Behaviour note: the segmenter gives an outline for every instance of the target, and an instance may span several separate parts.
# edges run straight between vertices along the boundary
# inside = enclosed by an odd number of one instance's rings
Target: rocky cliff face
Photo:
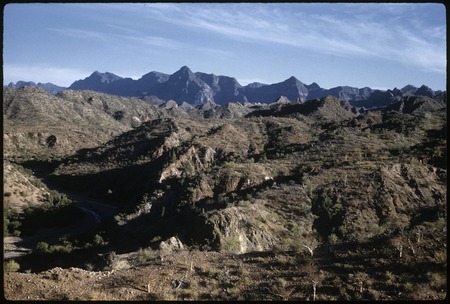
[[[169,76],[168,80],[151,88],[148,95],[154,95],[162,99],[167,100],[172,99],[180,102],[185,101],[195,104],[201,104],[205,103],[209,100],[213,100],[214,93],[212,88],[207,85],[202,79],[197,77],[186,65],[177,72]]]

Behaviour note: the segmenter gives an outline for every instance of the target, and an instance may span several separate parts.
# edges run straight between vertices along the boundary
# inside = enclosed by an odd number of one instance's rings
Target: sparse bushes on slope
[[[56,191],[50,191],[48,195],[45,198],[46,202],[42,205],[34,206],[29,206],[20,213],[14,212],[12,210],[6,213],[8,224],[6,228],[9,234],[19,235],[20,234],[29,234],[34,232],[38,229],[44,227],[49,227],[64,226],[77,220],[85,214],[80,209],[73,205],[71,200],[65,195]]]
[[[4,271],[7,272],[15,272],[19,270],[20,268],[20,267],[19,263],[18,263],[12,259],[11,259],[4,262]]]

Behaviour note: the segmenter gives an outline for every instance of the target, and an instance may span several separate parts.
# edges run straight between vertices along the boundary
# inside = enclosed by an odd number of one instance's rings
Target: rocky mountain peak
[[[121,77],[109,72],[102,73],[97,71],[94,71],[89,78],[93,79],[97,79],[101,81],[99,82],[106,83],[111,83],[120,79],[122,79],[122,77]]]
[[[7,87],[12,88],[18,88],[28,86],[36,86],[36,83],[31,81],[28,82],[24,81],[19,81],[15,84],[12,82],[9,83]]]
[[[290,77],[283,82],[285,83],[294,84],[298,84],[296,83],[300,82],[296,77],[292,76]]]
[[[242,86],[238,81],[237,79],[233,77],[223,76],[219,76],[218,79],[220,84],[230,84],[235,86],[239,88],[243,87]]]
[[[307,85],[308,89],[312,90],[316,89],[320,89],[320,86],[315,82],[314,82],[309,85]]]
[[[169,76],[170,75],[155,71],[152,71],[148,73],[143,75],[140,79],[140,80],[153,78],[157,78],[164,79],[165,82],[168,78]]]
[[[416,87],[412,85],[409,84],[407,85],[400,90],[404,93],[409,93],[413,94],[417,91],[417,87]]]
[[[195,79],[195,75],[187,66],[183,66],[176,72],[169,77],[169,79],[183,79],[187,78],[187,79],[191,80]]]
[[[422,85],[420,88],[419,87],[415,93],[416,95],[420,95],[430,97],[434,97],[435,94],[432,89],[431,89],[427,86],[426,85]]]
[[[19,81],[15,84],[11,82],[5,87],[10,88],[33,87],[38,87],[42,89],[51,94],[56,94],[65,89],[66,88],[55,85],[51,83],[42,83],[40,82],[36,84],[36,83],[31,81],[27,82],[23,81]]]
[[[249,84],[245,87],[250,88],[257,88],[268,85],[266,84],[265,84],[258,82],[253,82]]]

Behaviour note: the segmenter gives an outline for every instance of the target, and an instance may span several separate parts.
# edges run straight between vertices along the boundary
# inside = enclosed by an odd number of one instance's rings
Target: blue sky
[[[425,84],[436,90],[446,90],[446,6],[437,3],[419,4],[374,3],[370,4],[258,3],[162,3],[44,4],[9,4],[4,7],[4,37],[3,62],[4,84],[19,81],[49,82],[66,87],[76,80],[85,78],[94,71],[111,72],[120,76],[137,79],[151,70],[171,74],[186,64],[194,72],[202,72],[235,77],[243,86],[252,82],[273,83],[280,82],[292,76],[307,84],[315,82],[324,88],[347,85],[361,88],[365,86],[382,89]]]

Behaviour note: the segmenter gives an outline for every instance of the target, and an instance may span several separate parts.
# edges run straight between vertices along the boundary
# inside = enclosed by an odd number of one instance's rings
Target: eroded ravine
[[[40,228],[31,235],[20,237],[4,237],[4,258],[7,259],[19,257],[30,252],[35,248],[37,243],[44,241],[48,243],[56,242],[61,237],[67,235],[74,236],[90,232],[95,232],[100,226],[102,222],[113,217],[117,212],[118,208],[108,204],[106,202],[97,200],[56,187],[48,182],[45,177],[39,176],[38,178],[50,189],[66,194],[72,201],[72,203],[84,213],[82,217],[72,224],[62,227]]]

